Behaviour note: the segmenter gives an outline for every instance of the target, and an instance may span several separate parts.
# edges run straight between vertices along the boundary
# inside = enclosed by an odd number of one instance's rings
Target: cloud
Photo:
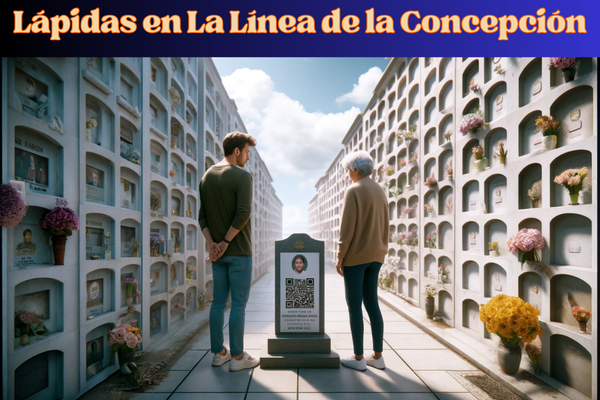
[[[383,71],[378,67],[372,67],[365,73],[360,76],[358,80],[358,84],[354,84],[352,91],[336,98],[336,103],[341,104],[345,102],[350,102],[356,104],[366,104],[371,99],[373,91],[383,74]]]
[[[323,174],[337,153],[342,148],[341,141],[360,110],[355,107],[337,113],[307,112],[302,104],[283,93],[275,91],[273,80],[263,71],[244,68],[236,71],[222,79],[224,85],[230,97],[235,100],[239,112],[249,133],[257,138],[259,151],[273,177],[298,178],[302,180],[312,179],[315,183],[317,178]]]

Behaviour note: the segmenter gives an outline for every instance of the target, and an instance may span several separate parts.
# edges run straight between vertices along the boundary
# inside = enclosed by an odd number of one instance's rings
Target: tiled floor
[[[465,388],[445,371],[450,370],[478,370],[473,366],[394,311],[382,304],[381,306],[385,322],[384,355],[387,367],[384,371],[369,367],[365,373],[345,368],[335,369],[311,369],[265,370],[259,368],[232,373],[228,371],[228,363],[218,368],[211,367],[210,339],[208,328],[199,333],[190,347],[171,368],[166,380],[152,392],[134,394],[131,399],[152,400],[168,399],[181,400],[239,400],[364,400],[387,399],[417,400],[450,399],[476,399]],[[255,357],[259,357],[268,337],[274,334],[274,272],[265,276],[252,287],[250,299],[246,311],[245,349]],[[344,297],[343,280],[332,269],[326,272],[325,287],[325,330],[331,337],[336,349],[342,358],[353,354],[347,308]],[[365,354],[372,352],[372,341],[368,319],[365,312]],[[229,340],[228,327],[224,326],[224,337],[226,347]]]

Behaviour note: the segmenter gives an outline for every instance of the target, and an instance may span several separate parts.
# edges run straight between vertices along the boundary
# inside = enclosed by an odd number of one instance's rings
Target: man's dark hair
[[[24,238],[27,233],[33,234],[32,233],[30,229],[29,229],[27,229],[23,231],[23,236]]]
[[[249,134],[238,132],[232,132],[227,134],[223,140],[223,144],[224,154],[226,156],[233,154],[235,148],[239,148],[241,152],[248,143],[251,146],[256,146],[256,140]]]

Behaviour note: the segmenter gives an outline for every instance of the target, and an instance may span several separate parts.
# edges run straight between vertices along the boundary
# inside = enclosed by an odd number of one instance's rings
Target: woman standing
[[[382,356],[383,344],[383,320],[378,302],[377,291],[377,283],[380,269],[388,250],[389,219],[387,198],[382,188],[370,178],[373,168],[373,161],[366,151],[358,151],[347,155],[342,161],[342,165],[348,172],[350,178],[354,183],[346,189],[341,225],[336,268],[338,273],[344,277],[346,302],[348,306],[354,351],[355,355],[341,361],[343,366],[364,371],[369,365],[379,369],[385,369],[385,363]],[[362,306],[363,302],[369,316],[373,339],[374,355],[363,357],[363,323]]]

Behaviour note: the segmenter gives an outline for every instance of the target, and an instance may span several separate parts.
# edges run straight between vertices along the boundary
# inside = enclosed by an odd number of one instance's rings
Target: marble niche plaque
[[[54,153],[50,151],[44,152],[46,148],[40,141],[36,141],[34,137],[27,137],[27,139],[19,137],[15,137],[15,180],[26,182],[28,191],[34,193],[41,193],[45,194],[49,192],[49,179],[48,175],[51,170],[57,164],[53,164],[55,160]]]
[[[26,361],[15,370],[15,399],[24,399],[29,398],[35,394],[49,387],[49,352],[44,352],[46,353],[39,354]]]
[[[88,97],[86,100],[86,140],[97,145],[101,145],[101,107],[99,103],[95,101]],[[88,128],[87,122],[92,120],[96,122],[95,126],[91,126]]]
[[[103,278],[91,280],[86,282],[86,307],[87,309],[86,314],[87,318],[92,317],[99,315],[103,313]]]
[[[39,223],[45,210],[37,207],[30,207],[21,221],[14,229],[14,265],[17,267],[26,267],[32,265],[50,264],[52,260],[51,250],[48,239],[40,228]]]
[[[151,296],[155,295],[160,293],[163,286],[161,269],[152,269],[150,273],[150,286]]]
[[[21,103],[23,112],[37,118],[42,119],[43,115],[47,115],[49,106],[48,91],[48,86],[42,82],[34,78],[20,69],[16,68],[15,71],[15,90]]]
[[[469,250],[472,251],[477,251],[478,247],[477,246],[477,233],[474,231],[470,231],[468,235]]]
[[[86,164],[86,200],[90,202],[101,203],[105,203],[105,192],[104,188],[105,184],[105,174],[103,170]]]
[[[104,227],[102,222],[100,221],[88,219],[86,222],[86,260],[97,260],[104,259],[105,249],[103,245]]]
[[[136,209],[134,201],[135,195],[135,191],[136,185],[133,183],[121,177],[121,207],[127,209],[135,210]]]
[[[503,110],[503,97],[502,95],[498,95],[495,101],[495,111],[497,112],[501,112],[499,111]]]
[[[581,116],[581,111],[582,110],[578,109],[571,112],[569,116],[570,119],[567,125],[569,134],[569,138],[573,139],[574,138],[580,136],[581,132],[582,125]]]
[[[104,337],[100,337],[87,342],[86,347],[86,380],[100,372],[103,368],[102,362],[104,357]]]
[[[121,226],[121,257],[133,257],[132,248],[132,243],[136,236],[136,229],[133,227],[125,226]]]
[[[160,332],[162,328],[161,329],[162,315],[162,311],[160,306],[156,306],[158,307],[151,308],[150,311],[150,335],[152,336]]]
[[[498,185],[500,186],[496,186],[493,190],[493,201],[495,206],[498,207],[503,207],[503,194],[504,186],[502,185]]]
[[[541,93],[542,87],[542,81],[541,79],[537,79],[533,84],[532,89],[532,94],[534,97]]]
[[[151,146],[151,171],[155,173],[163,175],[162,174],[162,161],[161,163],[162,155],[162,149],[159,145],[152,143]]]

